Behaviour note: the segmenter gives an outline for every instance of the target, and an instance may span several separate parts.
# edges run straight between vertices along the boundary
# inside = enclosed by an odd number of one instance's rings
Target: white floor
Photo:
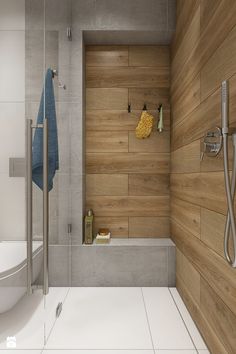
[[[47,316],[42,320],[44,310],[43,301],[38,301],[36,309],[30,315],[28,322],[20,312],[26,305],[31,308],[28,303],[29,299],[23,299],[22,304],[17,305],[12,316],[0,317],[0,353],[16,353],[16,350],[6,350],[7,343],[6,338],[11,335],[16,343],[17,354],[54,354],[58,353],[65,354],[72,350],[71,354],[200,354],[209,354],[207,348],[178,293],[175,288],[56,288],[51,288],[46,308]],[[55,322],[55,307],[58,301],[64,298],[63,309],[59,318]],[[17,324],[16,318],[22,318],[21,322]],[[7,319],[8,330],[4,332]],[[43,333],[45,333],[45,346]]]

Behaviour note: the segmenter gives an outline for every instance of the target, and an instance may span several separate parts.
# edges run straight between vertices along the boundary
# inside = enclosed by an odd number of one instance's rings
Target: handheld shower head
[[[222,133],[225,134],[223,133],[227,134],[228,132],[229,125],[228,116],[229,98],[229,87],[228,80],[226,80],[222,82],[221,87],[221,110],[222,128]]]

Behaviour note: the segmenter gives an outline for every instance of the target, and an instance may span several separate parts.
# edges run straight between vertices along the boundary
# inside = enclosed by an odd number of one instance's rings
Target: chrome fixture
[[[224,167],[225,185],[227,198],[228,208],[227,217],[225,226],[224,243],[224,252],[227,262],[234,268],[236,268],[236,232],[234,212],[234,207],[233,205],[235,193],[236,161],[236,129],[234,128],[229,129],[229,121],[228,117],[229,103],[229,86],[228,81],[223,81],[221,88],[221,99],[222,103],[221,108],[222,128],[223,144],[223,153]],[[232,173],[231,184],[230,182],[228,156],[228,136],[232,134],[233,152],[233,160]],[[233,243],[233,249],[234,255],[232,260],[229,251],[229,236],[230,230],[231,228]]]
[[[221,129],[218,127],[216,127],[216,128],[209,131],[205,134],[203,141],[202,147],[201,160],[203,160],[205,154],[206,155],[210,157],[214,157],[218,155],[222,147],[222,136]]]
[[[67,27],[67,37],[69,41],[72,41],[72,31],[71,27]]]
[[[59,77],[58,79],[58,87],[63,89],[66,90],[66,85],[62,83],[59,79]],[[58,70],[54,69],[52,70],[53,78],[56,76],[58,77],[58,72]]]
[[[207,132],[204,138],[202,149],[201,159],[203,159],[205,153],[208,156],[217,156],[223,147],[224,174],[225,186],[227,201],[228,209],[225,227],[224,236],[224,251],[225,257],[228,263],[234,268],[236,268],[236,229],[234,211],[234,198],[235,194],[236,172],[236,128],[229,128],[229,120],[228,116],[229,106],[229,86],[228,81],[223,81],[221,87],[221,116],[222,126],[221,128],[217,127],[213,130]],[[232,176],[230,181],[229,167],[228,148],[228,139],[230,135],[232,136],[233,152],[233,157]],[[231,233],[233,242],[233,259],[230,257],[229,247],[230,229]]]
[[[56,308],[56,317],[57,319],[60,315],[62,310],[63,305],[62,302],[59,302]]]
[[[32,244],[33,239],[32,232],[33,234],[32,221],[32,129],[43,129],[43,293],[44,295],[48,294],[49,289],[49,285],[48,260],[48,244],[49,214],[48,171],[48,121],[45,117],[43,124],[39,124],[33,125],[32,120],[27,118],[26,123],[26,228],[27,250],[27,293],[31,295],[33,287],[32,284],[33,279]]]

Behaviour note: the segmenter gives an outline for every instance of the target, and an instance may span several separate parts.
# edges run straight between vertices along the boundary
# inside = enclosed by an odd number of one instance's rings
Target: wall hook
[[[129,102],[128,107],[128,113],[131,113],[131,104]]]
[[[143,108],[143,111],[146,111],[147,110],[147,106],[145,102]]]

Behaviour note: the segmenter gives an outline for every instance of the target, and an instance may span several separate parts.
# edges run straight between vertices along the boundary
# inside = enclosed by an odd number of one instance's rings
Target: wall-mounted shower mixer
[[[221,87],[221,113],[222,127],[213,129],[212,131],[208,131],[204,138],[202,149],[202,153],[201,158],[202,160],[205,154],[212,157],[217,156],[221,149],[223,148],[224,174],[226,195],[227,199],[228,209],[225,227],[224,238],[224,251],[225,257],[228,263],[234,268],[236,268],[236,228],[234,212],[234,199],[235,195],[236,173],[236,128],[229,128],[229,120],[228,116],[229,108],[229,88],[228,81],[223,81]],[[233,153],[232,176],[230,180],[229,168],[228,145],[228,139],[231,134],[232,137]],[[233,244],[232,257],[230,253],[229,246],[230,230],[232,237]]]
[[[201,160],[203,160],[205,154],[206,155],[210,157],[214,157],[218,155],[222,147],[222,133],[220,128],[218,127],[216,127],[216,128],[209,131],[205,134],[202,145],[201,150],[202,150],[201,155]]]

